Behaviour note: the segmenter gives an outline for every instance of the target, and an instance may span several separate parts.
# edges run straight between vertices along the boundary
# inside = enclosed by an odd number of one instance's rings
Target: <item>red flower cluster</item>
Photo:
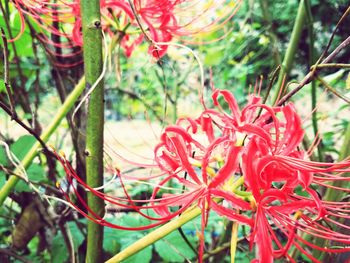
[[[240,0],[234,5],[222,11],[222,9],[227,3],[223,0],[206,2],[208,1],[178,0],[101,0],[101,11],[102,27],[105,32],[111,35],[119,35],[121,38],[121,44],[124,49],[127,56],[131,55],[135,47],[141,43],[145,37],[151,42],[149,51],[154,57],[159,58],[165,54],[167,49],[166,43],[170,42],[174,37],[192,36],[193,37],[197,34],[217,30],[231,18],[238,9]],[[55,1],[45,0],[12,0],[14,5],[18,9],[21,19],[21,32],[14,40],[18,38],[24,32],[25,24],[24,15],[26,15],[36,22],[37,25],[42,28],[45,33],[40,36],[43,43],[49,44],[63,48],[71,49],[75,46],[82,46],[82,44],[80,0]],[[47,37],[47,33],[62,37],[66,42],[56,43]],[[65,54],[66,57],[77,55],[75,54]],[[54,55],[59,55],[50,50]]]
[[[123,180],[132,178],[119,172],[119,178],[125,194],[126,198],[117,198],[93,189],[85,184],[75,173],[71,166],[64,158],[56,155],[65,168],[70,182],[74,179],[84,187],[107,202],[123,207],[131,208],[156,223],[132,229],[143,229],[162,224],[177,216],[194,204],[202,209],[202,233],[207,223],[210,210],[233,221],[249,226],[251,230],[248,238],[252,249],[255,244],[258,256],[255,262],[271,263],[276,258],[286,257],[292,262],[296,262],[289,254],[293,246],[314,262],[319,261],[311,255],[313,249],[328,252],[343,252],[350,251],[350,235],[337,232],[332,227],[350,228],[343,221],[350,218],[350,202],[334,202],[321,199],[316,189],[332,187],[330,183],[336,180],[349,182],[350,178],[343,175],[350,170],[350,162],[346,160],[338,163],[321,163],[308,160],[307,155],[300,147],[304,134],[299,117],[291,103],[285,106],[273,107],[263,104],[261,98],[251,95],[246,106],[240,109],[233,95],[228,90],[214,90],[212,97],[216,108],[204,110],[197,119],[179,119],[176,125],[166,126],[159,143],[154,150],[155,167],[161,171],[160,175],[141,179],[152,180],[156,177],[156,185],[150,200],[132,200],[123,184]],[[330,247],[321,247],[303,238],[303,232],[313,237],[327,239],[330,243]],[[89,216],[80,210],[78,211],[98,223],[106,226],[126,229],[121,226],[112,225],[96,215],[86,206],[93,216]],[[199,257],[201,261],[204,248],[204,238],[200,239]],[[149,209],[154,210],[158,217],[150,216],[144,211]],[[168,185],[177,186],[175,190],[164,187]],[[349,192],[349,189],[337,187],[338,190]],[[74,190],[78,198],[82,201],[77,191]],[[222,106],[220,97],[226,102]]]

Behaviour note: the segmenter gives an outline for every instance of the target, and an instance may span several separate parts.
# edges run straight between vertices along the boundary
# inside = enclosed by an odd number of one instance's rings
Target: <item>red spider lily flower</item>
[[[320,262],[312,256],[311,250],[316,249],[324,252],[335,253],[346,252],[350,251],[350,235],[341,233],[333,230],[331,225],[340,226],[348,230],[349,227],[340,222],[344,215],[340,212],[334,212],[334,208],[327,203],[320,200],[315,201],[313,196],[309,197],[301,196],[296,193],[287,195],[283,190],[271,189],[263,193],[256,205],[256,210],[254,214],[255,224],[250,237],[251,248],[255,242],[257,246],[258,252],[258,258],[255,262],[272,262],[276,258],[286,257],[291,262],[296,262],[288,253],[293,246],[306,256],[313,262]],[[303,232],[313,237],[322,238],[337,244],[337,246],[331,247],[321,247],[308,241],[302,236]],[[343,201],[339,210],[345,213],[350,204]],[[331,217],[337,218],[339,219],[331,219]]]
[[[234,4],[222,11],[227,3],[222,0],[211,3],[187,0],[163,0],[159,1],[151,0],[134,0],[130,2],[125,0],[104,0],[100,2],[101,6],[102,30],[112,36],[118,34],[121,40],[121,44],[124,49],[127,56],[131,55],[135,47],[141,43],[145,37],[151,42],[149,52],[156,58],[163,57],[167,50],[167,44],[175,37],[189,36],[193,37],[197,34],[218,30],[233,16],[238,9],[240,1]],[[44,1],[34,0],[12,0],[19,13],[21,20],[21,32],[14,40],[18,39],[24,31],[25,24],[24,15],[26,15],[40,27],[44,33],[38,36],[43,43],[64,49],[71,49],[77,46],[82,46],[80,0],[70,0],[57,2],[48,0]],[[47,51],[56,56],[70,57],[76,55],[69,52],[58,53],[53,51],[48,46]],[[53,42],[45,35],[48,33],[61,37],[60,43]],[[138,34],[135,28],[139,30],[140,25],[143,31]],[[126,29],[132,26],[131,32]]]
[[[242,154],[242,171],[236,170],[244,175],[246,190],[251,192],[256,207],[253,211],[254,226],[250,237],[251,245],[256,244],[259,252],[259,262],[273,262],[274,258],[286,257],[293,261],[288,252],[291,246],[294,246],[314,262],[318,262],[308,250],[313,249],[320,250],[324,252],[344,252],[349,251],[350,235],[338,233],[330,227],[331,223],[348,229],[341,221],[348,218],[348,203],[341,201],[342,207],[339,211],[334,211],[335,203],[330,206],[328,202],[321,200],[314,187],[318,185],[325,187],[332,187],[325,182],[337,180],[349,181],[350,179],[339,175],[350,171],[350,161],[345,161],[338,163],[324,163],[312,162],[305,159],[305,153],[299,149],[304,135],[304,131],[301,126],[301,121],[292,104],[280,107],[270,107],[266,105],[261,105],[259,97],[251,96],[247,106],[240,110],[236,101],[230,92],[216,90],[213,94],[214,104],[220,108],[220,112],[213,110],[206,110],[205,115],[215,118],[215,124],[219,126],[222,132],[220,136],[226,136],[235,142],[235,132],[242,133],[247,137],[247,141],[241,150]],[[338,248],[326,247],[320,247],[304,239],[299,233],[305,233],[314,237],[323,238],[342,245]],[[215,142],[213,127],[206,118],[197,122],[204,124],[202,129],[207,132],[209,141]],[[229,218],[236,213],[226,208],[216,209],[216,204],[212,204],[212,209],[220,214]],[[223,96],[231,112],[230,114],[224,112],[217,99],[219,93]],[[174,162],[171,167],[177,169],[184,167],[183,163]],[[176,153],[172,152],[164,160],[176,160]],[[337,187],[344,192],[349,192],[349,189]],[[202,163],[202,175],[207,165]],[[243,222],[237,218],[230,218],[236,221]],[[229,158],[233,158],[232,154],[228,153]],[[258,109],[263,109],[260,115]],[[183,147],[188,150],[192,147]],[[222,141],[224,137],[217,138]],[[276,244],[276,250],[272,244]],[[282,235],[282,240],[278,239]],[[300,195],[301,190],[304,194]],[[185,155],[189,155],[188,151]]]
[[[273,262],[273,258],[286,257],[291,261],[295,262],[288,254],[289,247],[294,246],[314,262],[318,262],[304,246],[326,252],[342,252],[349,251],[350,236],[336,232],[329,227],[335,221],[336,216],[341,220],[345,216],[335,210],[325,201],[321,200],[314,188],[316,185],[327,186],[324,181],[335,180],[349,181],[350,179],[338,175],[350,171],[350,164],[348,160],[338,163],[321,163],[304,160],[305,153],[299,149],[304,133],[301,127],[301,121],[292,104],[281,107],[270,108],[278,115],[283,115],[278,119],[274,119],[267,113],[261,115],[263,122],[257,121],[261,123],[261,127],[266,130],[270,138],[265,138],[256,134],[249,138],[242,156],[242,170],[247,188],[252,194],[256,203],[255,224],[251,236],[251,248],[254,241],[258,246],[259,262]],[[345,247],[336,249],[320,247],[305,240],[299,233],[306,233],[314,237],[323,238],[340,243]],[[278,239],[282,234],[284,244]],[[341,188],[345,193],[350,190]],[[304,191],[304,196],[300,195],[300,191]],[[322,222],[329,222],[323,226]],[[348,206],[345,201],[342,205]],[[279,249],[274,249],[273,244]],[[335,218],[330,220],[330,216]],[[343,228],[345,224],[340,224]]]
[[[340,181],[350,181],[344,174],[350,172],[350,160],[345,160],[338,163],[321,163],[308,160],[307,155],[300,147],[304,134],[299,117],[293,105],[274,107],[263,104],[260,97],[251,95],[244,107],[240,108],[232,93],[226,90],[213,90],[214,109],[205,109],[197,119],[185,118],[177,120],[177,124],[166,127],[161,135],[159,144],[154,147],[154,165],[132,164],[144,167],[156,168],[161,172],[156,176],[133,178],[124,173],[120,172],[118,177],[125,196],[121,198],[108,195],[90,187],[77,176],[68,162],[60,156],[55,154],[64,167],[67,174],[67,179],[78,199],[83,202],[77,191],[73,181],[109,203],[130,209],[155,222],[138,228],[127,228],[133,230],[150,228],[164,223],[179,215],[193,205],[201,207],[201,232],[199,251],[199,262],[204,252],[204,231],[208,221],[209,212],[213,211],[229,219],[249,226],[251,230],[249,237],[251,249],[256,246],[257,254],[256,262],[272,262],[277,258],[285,258],[294,263],[291,253],[292,248],[298,250],[314,262],[319,262],[312,255],[312,250],[334,253],[350,251],[350,235],[336,231],[337,227],[350,229],[343,221],[350,218],[350,201],[332,202],[322,199],[316,190],[320,188],[332,188],[346,193],[350,190],[344,187],[332,186],[329,182]],[[154,180],[152,196],[146,200],[133,200],[124,184],[124,180]],[[95,222],[106,226],[127,229],[124,227],[111,224],[91,211],[85,203],[85,208],[93,215],[91,216],[76,208],[82,214]],[[307,234],[313,238],[323,238],[331,242],[325,248],[304,238],[303,234]],[[150,216],[146,210],[153,210],[157,216]],[[226,106],[219,103],[219,96],[223,97]],[[67,200],[74,204],[67,194]]]
[[[266,140],[270,145],[272,141],[266,130],[262,128],[269,119],[274,120],[275,128],[279,133],[277,128],[278,120],[273,109],[261,103],[261,98],[254,95],[249,96],[247,105],[241,110],[239,109],[238,104],[232,93],[226,90],[221,90],[215,89],[212,96],[214,104],[219,110],[210,109],[203,112],[203,115],[207,115],[215,121],[216,125],[219,125],[224,134],[230,133],[234,137],[240,133],[244,135],[256,135]],[[231,112],[227,113],[220,104],[218,100],[219,95],[222,95],[227,105]],[[263,116],[259,116],[259,110],[264,110],[267,112]]]
[[[163,185],[170,181],[183,185],[182,193],[172,193],[164,194],[163,197],[176,196],[196,196],[197,205],[202,209],[202,233],[200,241],[199,258],[201,262],[204,249],[204,230],[208,219],[209,211],[212,210],[221,215],[233,220],[252,226],[252,220],[235,212],[236,209],[246,211],[251,209],[250,203],[243,200],[232,192],[225,189],[225,184],[230,185],[228,181],[234,179],[236,172],[239,172],[238,162],[240,155],[241,147],[235,146],[236,142],[228,136],[220,136],[214,139],[211,135],[205,140],[210,143],[206,146],[194,138],[199,131],[198,124],[204,124],[205,130],[207,126],[206,120],[199,119],[195,121],[187,119],[190,123],[185,129],[178,125],[184,120],[180,119],[176,125],[167,127],[161,137],[161,142],[155,149],[155,159],[161,169],[169,175],[158,184]],[[188,207],[194,201],[188,198],[179,200],[170,205],[165,205],[155,210],[160,216],[166,216],[171,213],[169,209],[173,207],[184,206]],[[229,203],[229,207],[225,206],[216,202],[214,198],[220,198]],[[161,188],[156,187],[150,200],[151,202],[156,203],[154,199]],[[164,202],[160,200],[160,205]]]

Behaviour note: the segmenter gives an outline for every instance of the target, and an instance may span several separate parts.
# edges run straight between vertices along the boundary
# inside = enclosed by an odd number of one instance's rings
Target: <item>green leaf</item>
[[[235,262],[245,263],[249,263],[251,260],[252,259],[250,255],[246,252],[242,252],[239,250],[237,250],[236,253]]]
[[[140,219],[137,215],[131,214],[127,214],[121,218],[122,225],[130,227],[135,227],[140,226]]]
[[[119,230],[111,228],[105,227],[104,230],[104,234],[103,249],[107,252],[111,253],[113,255],[117,253],[120,249],[122,241],[120,240],[130,237],[130,233],[129,231]]]
[[[32,192],[32,191],[26,182],[22,180],[21,180],[16,184],[15,189],[15,191],[19,193],[24,192]]]
[[[190,259],[195,257],[196,255],[188,245],[183,239],[178,231],[175,231],[170,234],[161,240],[155,243],[155,248],[157,252],[164,261],[165,262],[184,262],[185,259]],[[189,241],[193,244],[195,244],[194,240],[194,237],[188,236]],[[193,246],[196,247],[195,245]]]
[[[28,246],[27,246],[30,252],[30,254],[26,257],[32,262],[43,262],[40,259],[39,255],[36,254],[38,246],[40,241],[38,236],[33,237],[35,238],[30,239],[32,240],[28,243]]]
[[[143,236],[143,231],[136,232],[132,232],[124,230],[115,229],[106,227],[104,230],[104,238],[103,247],[105,251],[111,253],[112,255],[117,253],[125,243],[129,244],[134,242]],[[113,217],[107,218],[109,222],[119,225],[122,225],[131,227],[135,227],[149,223],[149,221],[145,222],[144,223],[145,219],[139,215],[134,213],[128,214],[123,214],[119,217]]]
[[[27,170],[27,174],[30,181],[35,182],[41,182],[45,181],[46,177],[45,176],[45,172],[42,166],[38,165],[40,164],[33,163]],[[31,188],[28,185],[25,181],[21,180],[22,181],[19,181],[15,187],[15,191],[20,192],[32,192]]]
[[[53,238],[51,248],[51,256],[52,254],[51,262],[54,263],[62,263],[67,261],[68,259],[68,251],[61,232],[60,230],[57,235]],[[68,224],[68,228],[72,237],[73,242],[74,250],[77,251],[79,247],[83,242],[84,240],[84,236],[74,222],[69,222]]]
[[[114,234],[115,229],[105,227],[104,230],[103,249],[107,252],[113,255],[117,253],[120,246],[119,241]]]
[[[39,182],[44,181],[46,179],[45,174],[45,172],[42,166],[36,163],[34,163],[28,168],[27,172],[28,176],[30,180],[30,181]]]
[[[36,140],[33,136],[29,135],[25,135],[23,136],[22,136],[14,143],[10,146],[10,149],[16,157],[20,160],[22,160],[30,149],[34,144]]]
[[[28,27],[26,27],[23,33],[19,39],[15,41],[16,48],[18,56],[21,57],[30,57],[34,56],[34,54],[32,46],[32,38],[30,34],[30,31]],[[21,20],[19,15],[18,12],[16,13],[12,13],[10,18],[13,35],[13,37],[16,37],[20,32],[21,24]],[[13,46],[9,45],[9,49],[11,50]]]
[[[135,263],[137,262],[148,263],[151,261],[152,257],[152,246],[148,246],[134,255],[130,257],[123,261],[121,262],[126,263]],[[138,239],[128,239],[127,242],[123,242],[121,248],[122,250],[126,248],[137,240]],[[142,235],[138,235],[140,239],[142,236]]]
[[[0,171],[0,187],[1,189],[6,182],[6,176],[4,172],[2,171]]]
[[[0,147],[0,164],[4,166],[7,166],[8,164],[8,160],[6,152],[4,148],[2,147]]]
[[[133,213],[129,213],[124,215],[118,223],[124,226],[133,227],[137,227],[142,225],[146,225],[150,223],[151,222],[147,219],[143,217],[138,214]]]
[[[77,251],[79,247],[84,241],[85,237],[84,236],[78,227],[75,222],[69,222],[68,225],[69,230],[72,237],[73,241],[74,250]]]
[[[0,72],[0,93],[3,92],[7,91],[6,90],[5,84],[2,78],[3,78],[2,74],[3,75],[1,71]]]
[[[57,235],[53,238],[51,248],[51,256],[52,254],[51,262],[54,263],[62,263],[67,261],[68,259],[68,253],[65,242],[64,243],[63,238],[61,234]]]

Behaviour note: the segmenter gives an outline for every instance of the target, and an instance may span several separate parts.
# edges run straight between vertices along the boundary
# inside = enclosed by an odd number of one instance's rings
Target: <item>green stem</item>
[[[197,207],[183,213],[181,216],[166,224],[153,231],[147,235],[137,241],[116,255],[107,261],[105,263],[113,263],[120,262],[124,260],[159,240],[169,234],[183,225],[188,222],[192,220],[201,214],[201,209]]]
[[[85,88],[85,78],[83,77],[75,87],[74,89],[60,108],[55,116],[52,121],[42,134],[40,138],[46,143],[57,128],[62,120],[66,115],[72,108]],[[17,183],[20,179],[15,176],[11,176],[5,184],[0,191],[0,206],[2,205]],[[35,157],[42,146],[39,142],[36,142],[25,156],[21,163],[22,166],[26,169],[29,167]],[[20,172],[17,168],[14,172],[14,174],[20,174]]]
[[[103,136],[104,114],[104,91],[102,80],[96,87],[90,96],[88,110],[86,134],[86,172],[87,184],[91,187],[97,187],[103,185]],[[81,6],[82,16],[84,63],[84,69],[86,80],[86,84],[89,88],[97,81],[101,74],[103,68],[102,45],[101,19],[100,10],[100,0],[81,0]],[[103,239],[103,226],[97,224],[92,221],[88,221],[87,226],[87,245],[86,262],[101,262],[103,257],[103,251],[102,247]],[[88,191],[87,198],[87,202],[90,209],[98,216],[103,217],[104,213],[104,203],[103,199],[99,198]],[[94,216],[90,211],[89,216]]]
[[[279,90],[281,87],[283,83],[284,79],[287,80],[287,77],[290,72],[298,46],[301,36],[301,35],[306,18],[306,14],[305,1],[301,0],[299,4],[298,10],[291,37],[290,41],[288,45],[286,53],[284,57],[276,86],[276,90],[275,94],[273,101],[275,104],[278,98]]]
[[[315,57],[314,38],[313,19],[311,9],[311,4],[309,0],[305,0],[305,4],[307,17],[308,35],[309,39],[309,65],[310,69],[311,67],[315,62]],[[316,108],[317,104],[317,92],[316,81],[312,79],[311,84],[311,97],[312,119],[312,124],[315,137],[317,136],[318,132],[318,127],[317,112]],[[323,158],[322,147],[322,142],[320,142],[317,146],[318,157],[318,161],[322,162]]]

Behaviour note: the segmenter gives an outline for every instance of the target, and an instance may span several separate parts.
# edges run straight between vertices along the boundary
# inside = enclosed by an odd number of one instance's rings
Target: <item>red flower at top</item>
[[[105,32],[111,35],[119,35],[121,38],[121,44],[124,49],[127,56],[131,55],[135,47],[141,43],[145,37],[151,41],[149,51],[154,57],[158,58],[162,57],[166,53],[167,47],[166,43],[170,42],[175,37],[182,37],[186,36],[195,37],[197,34],[219,29],[234,15],[238,8],[240,1],[222,11],[227,3],[223,0],[206,3],[208,1],[178,0],[104,0],[100,1],[101,9],[102,28]],[[23,0],[13,0],[14,6],[18,9],[21,19],[21,33],[14,39],[17,39],[24,31],[24,15],[31,17],[43,30],[44,34],[40,36],[43,42],[64,48],[71,48],[75,46],[82,46],[80,0],[55,1]],[[54,35],[62,37],[67,40],[56,43],[47,37],[45,33],[50,33]]]

